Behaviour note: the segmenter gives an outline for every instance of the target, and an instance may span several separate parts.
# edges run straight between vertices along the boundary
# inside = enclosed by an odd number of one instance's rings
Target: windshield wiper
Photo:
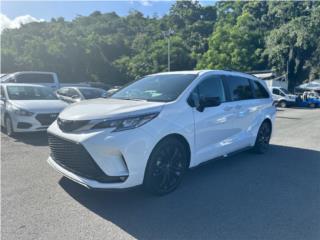
[[[140,101],[148,101],[144,99],[132,98],[116,98],[114,99],[127,100]]]

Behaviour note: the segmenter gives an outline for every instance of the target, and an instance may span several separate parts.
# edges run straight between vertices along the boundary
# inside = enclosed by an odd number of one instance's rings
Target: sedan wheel
[[[265,122],[262,123],[258,132],[255,144],[254,149],[257,153],[265,153],[268,149],[271,136],[271,127],[270,123],[265,121]]]
[[[10,117],[6,116],[5,121],[5,126],[6,134],[9,136],[13,136],[14,134],[13,128],[12,127],[12,123]]]
[[[162,141],[156,146],[152,153],[148,162],[147,168],[145,173],[144,186],[146,190],[154,194],[158,195],[162,195],[167,194],[175,190],[180,183],[185,172],[187,168],[187,153],[184,145],[178,140],[174,138],[170,138]]]

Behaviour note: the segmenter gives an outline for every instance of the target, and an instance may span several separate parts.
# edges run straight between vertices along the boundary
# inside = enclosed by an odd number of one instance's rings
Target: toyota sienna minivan
[[[268,148],[276,112],[271,95],[265,83],[254,76],[238,72],[217,70],[204,70],[200,71],[186,71],[162,73],[149,75],[124,87],[107,99],[97,99],[80,102],[69,106],[59,114],[58,118],[48,129],[49,144],[51,151],[48,161],[51,166],[68,178],[89,188],[100,189],[122,189],[140,185],[153,194],[162,195],[170,192],[177,188],[188,168],[194,167],[209,160],[215,159],[245,149],[252,148],[259,153],[265,153]]]

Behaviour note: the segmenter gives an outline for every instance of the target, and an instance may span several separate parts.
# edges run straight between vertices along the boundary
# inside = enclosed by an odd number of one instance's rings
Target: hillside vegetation
[[[312,1],[281,1],[219,2],[211,6],[202,6],[198,2],[178,1],[173,5],[168,13],[161,17],[155,16],[147,17],[135,10],[123,18],[114,13],[93,12],[90,16],[80,16],[71,21],[66,21],[62,18],[53,19],[49,22],[32,23],[24,25],[19,29],[5,29],[1,35],[1,72],[10,72],[28,70],[40,70],[57,72],[62,80],[68,82],[91,81],[100,81],[112,84],[122,84],[147,74],[167,70],[167,41],[163,33],[171,28],[174,32],[171,38],[171,70],[202,69],[231,69],[246,71],[272,69],[281,74],[288,72],[290,83],[290,88],[305,80],[319,78],[320,70],[320,2]]]

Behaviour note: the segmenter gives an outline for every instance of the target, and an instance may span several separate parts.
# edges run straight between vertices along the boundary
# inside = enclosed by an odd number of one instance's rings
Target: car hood
[[[69,120],[90,120],[107,118],[112,117],[132,116],[137,114],[141,114],[154,111],[160,111],[165,104],[166,103],[161,102],[157,102],[137,101],[133,100],[107,99],[103,99],[99,99],[85,100],[68,106],[59,116],[59,118]]]
[[[31,112],[40,113],[58,113],[62,111],[68,104],[60,100],[11,100],[10,102],[15,106]]]

